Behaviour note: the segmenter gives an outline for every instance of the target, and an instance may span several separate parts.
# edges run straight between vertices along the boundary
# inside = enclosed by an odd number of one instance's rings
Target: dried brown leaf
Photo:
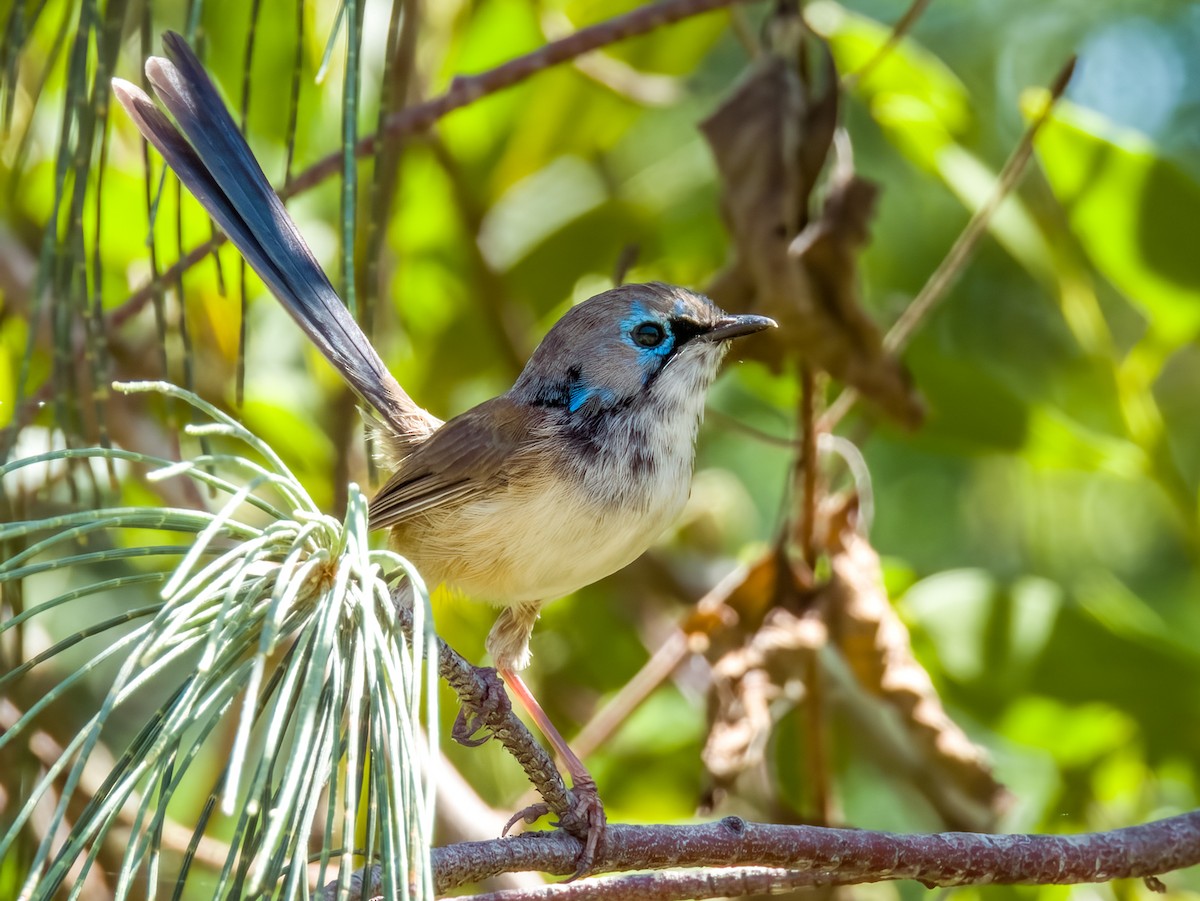
[[[948,821],[977,829],[989,828],[1008,798],[1005,789],[993,777],[985,750],[974,744],[946,712],[929,675],[913,654],[909,632],[891,605],[884,586],[878,555],[865,537],[854,528],[858,502],[851,497],[830,515],[827,539],[832,573],[827,590],[832,637],[863,689],[896,711],[932,776],[921,780],[921,788]]]
[[[710,730],[702,756],[718,796],[738,781],[739,791],[755,781],[738,780],[753,771],[763,772],[764,756],[775,721],[807,697],[814,654],[831,645],[849,665],[843,683],[858,702],[841,691],[841,702],[858,709],[874,753],[923,794],[951,827],[980,831],[992,829],[1009,796],[992,775],[986,756],[948,716],[929,676],[913,655],[909,633],[894,611],[884,589],[878,556],[855,526],[857,499],[840,497],[822,506],[818,539],[828,556],[830,579],[810,591],[800,591],[787,559],[769,552],[713,590],[684,625],[695,650],[705,652],[711,663]],[[822,653],[823,669],[831,664]]]
[[[747,566],[735,570],[701,600],[680,627],[691,637],[707,636],[710,640],[723,633],[736,631],[736,635],[721,635],[726,642],[740,642],[746,634],[756,631],[776,597],[779,587],[779,572],[776,553],[769,551]]]
[[[828,636],[820,617],[809,613],[798,615],[782,608],[775,608],[768,613],[761,626],[743,645],[728,651],[713,664],[709,735],[701,758],[718,786],[727,786],[744,772],[762,764],[774,720],[772,705],[778,698],[787,698],[789,708],[803,698],[804,688],[801,676],[805,671],[806,660],[827,642]]]
[[[883,350],[880,330],[861,307],[857,275],[857,257],[866,240],[877,188],[847,172],[835,179],[818,217],[811,217],[815,190],[836,132],[840,88],[831,55],[820,40],[806,32],[798,17],[784,14],[774,19],[772,50],[755,63],[739,88],[700,126],[714,155],[723,184],[722,207],[736,249],[735,260],[708,288],[715,301],[731,309],[752,309],[778,319],[781,329],[745,350],[775,368],[798,356],[858,389],[899,421],[915,427],[923,411],[903,366]],[[819,78],[808,74],[805,48],[819,46],[822,64]]]

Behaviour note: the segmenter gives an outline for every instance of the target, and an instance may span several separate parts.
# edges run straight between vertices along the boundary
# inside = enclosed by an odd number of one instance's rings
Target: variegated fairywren
[[[632,562],[677,518],[690,492],[695,440],[709,387],[731,339],[775,326],[767,317],[725,314],[703,296],[658,283],[623,286],[597,295],[569,310],[548,332],[509,391],[443,423],[415,404],[392,377],[326,278],[253,156],[204,70],[181,37],[170,33],[164,38],[168,56],[147,61],[147,75],[186,139],[135,85],[114,79],[115,94],[137,124],[315,344],[377,414],[376,431],[392,476],[370,503],[371,527],[390,528],[392,546],[412,561],[430,585],[442,583],[504,607],[486,643],[501,675],[563,757],[590,821],[592,847],[603,828],[603,813],[591,777],[543,713],[516,672],[528,665],[531,630],[543,603],[589,584]]]

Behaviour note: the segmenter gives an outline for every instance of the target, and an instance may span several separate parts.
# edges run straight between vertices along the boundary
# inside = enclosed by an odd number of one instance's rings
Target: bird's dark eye
[[[644,322],[634,327],[630,334],[635,343],[643,347],[651,348],[660,345],[666,336],[665,328],[657,322]]]

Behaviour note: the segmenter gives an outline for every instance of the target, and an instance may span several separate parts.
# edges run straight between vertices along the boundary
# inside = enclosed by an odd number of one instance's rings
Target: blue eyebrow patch
[[[644,358],[664,357],[670,354],[675,348],[675,340],[670,322],[662,320],[640,303],[635,302],[631,307],[631,314],[621,322],[621,328],[627,337],[635,327],[646,322],[651,322],[661,326],[665,333],[665,338],[660,344],[654,347],[645,347],[636,345],[639,352]]]
[[[646,321],[657,321],[657,319],[641,302],[634,302],[631,306],[631,310],[630,315],[623,320],[621,324],[624,331],[630,331],[634,326]]]

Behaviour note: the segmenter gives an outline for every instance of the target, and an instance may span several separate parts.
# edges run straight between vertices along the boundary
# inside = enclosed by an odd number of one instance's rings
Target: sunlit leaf
[[[1181,168],[1159,154],[1148,139],[1128,129],[1120,129],[1096,113],[1069,103],[1060,103],[1036,142],[1038,156],[1054,191],[1095,267],[1146,314],[1151,331],[1173,347],[1193,339],[1200,330],[1200,267],[1197,263],[1195,233],[1187,224],[1200,222],[1200,185]],[[1027,111],[1041,101],[1041,92],[1027,92],[1022,103]]]
[[[865,75],[854,84],[855,90],[872,102],[900,97],[908,98],[926,107],[939,125],[950,135],[959,136],[972,122],[971,97],[962,82],[942,60],[915,41],[905,37]],[[805,6],[805,19],[828,40],[837,61],[839,71],[852,75],[874,58],[891,36],[891,26],[850,10],[832,0],[817,0]]]

